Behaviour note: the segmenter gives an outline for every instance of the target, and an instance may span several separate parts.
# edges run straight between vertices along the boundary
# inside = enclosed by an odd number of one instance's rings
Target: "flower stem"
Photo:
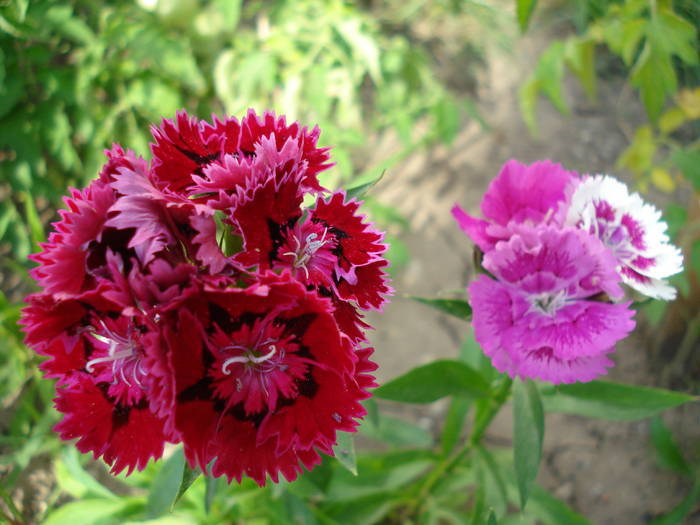
[[[504,376],[500,384],[494,394],[490,399],[487,408],[481,413],[476,421],[469,437],[464,443],[461,448],[456,451],[450,456],[439,463],[434,470],[430,472],[420,490],[418,496],[415,500],[415,510],[418,511],[420,506],[427,498],[436,483],[446,474],[452,471],[455,467],[465,456],[469,454],[474,447],[479,444],[485,432],[496,415],[509,396],[511,391],[513,381],[509,376]]]

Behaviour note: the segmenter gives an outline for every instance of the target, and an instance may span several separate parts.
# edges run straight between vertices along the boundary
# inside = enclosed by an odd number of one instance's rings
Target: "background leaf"
[[[524,382],[519,380],[514,383],[513,394],[513,419],[514,464],[520,499],[520,508],[524,509],[528,498],[529,488],[536,478],[542,453],[542,446],[544,435],[544,420],[542,404],[536,385],[530,380]]]
[[[652,416],[664,410],[692,401],[697,398],[687,394],[662,389],[629,385],[603,381],[592,381],[587,383],[578,383],[543,389],[542,400],[546,411],[572,413],[590,417],[614,420],[630,420],[641,419]]]
[[[660,417],[656,416],[650,420],[650,431],[652,443],[654,446],[658,460],[665,467],[687,476],[692,475],[692,469],[686,460],[668,428],[663,422]]]
[[[470,305],[466,301],[457,299],[435,299],[413,296],[409,296],[411,299],[436,309],[442,312],[447,313],[462,320],[469,321],[471,320],[472,312]]]
[[[356,460],[355,446],[353,434],[346,432],[337,432],[336,437],[337,443],[333,448],[336,459],[346,468],[355,475],[358,475]]]
[[[489,395],[489,385],[476,371],[461,361],[451,360],[439,360],[414,369],[401,376],[390,381],[374,391],[374,395],[380,398],[410,403],[428,403],[449,395],[453,395],[474,398],[485,397]]]
[[[178,447],[171,457],[164,462],[153,481],[146,505],[146,511],[149,518],[156,518],[168,512],[173,506],[177,500],[183,479],[185,464],[184,453],[182,447]]]
[[[516,0],[516,13],[518,22],[520,29],[523,33],[527,30],[530,20],[535,10],[537,4],[537,0]]]

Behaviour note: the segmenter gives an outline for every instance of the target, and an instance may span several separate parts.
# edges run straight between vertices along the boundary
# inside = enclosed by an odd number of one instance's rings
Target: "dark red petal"
[[[233,217],[243,237],[244,251],[235,258],[244,266],[257,265],[261,271],[269,268],[283,239],[282,231],[297,221],[301,214],[301,206],[303,197],[299,189],[299,175],[293,174],[278,182],[273,175],[259,185],[248,190],[240,200],[233,212]]]
[[[383,269],[388,266],[388,261],[382,260],[363,266],[354,268],[354,275],[356,282],[353,284],[344,278],[340,279],[336,286],[340,298],[349,301],[355,301],[363,309],[371,309],[380,310],[387,299],[385,298],[393,293],[393,289],[387,284],[389,280]]]
[[[75,375],[69,387],[59,389],[55,404],[58,411],[64,414],[63,418],[55,427],[61,438],[67,440],[78,438],[76,446],[82,453],[92,452],[95,458],[102,456],[105,462],[112,467],[111,472],[115,474],[126,468],[128,474],[135,468],[142,471],[150,458],[159,458],[162,454],[165,438],[163,431],[163,422],[151,413],[146,404],[129,407],[114,405],[88,375]]]
[[[153,158],[153,174],[156,185],[160,188],[167,188],[173,192],[182,193],[192,184],[192,174],[201,174],[201,169],[219,158],[223,151],[225,136],[217,131],[217,126],[206,128],[200,120],[194,117],[189,117],[185,111],[177,112],[176,122],[164,118],[160,128],[153,127],[152,132],[155,142],[151,147]],[[232,123],[218,126],[218,131],[233,130],[236,126]]]
[[[307,166],[302,184],[307,189],[313,191],[324,191],[318,181],[317,174],[329,168],[333,165],[330,161],[329,148],[320,148],[316,146],[320,132],[319,128],[315,127],[310,131],[305,127],[301,127],[297,121],[287,126],[285,116],[276,117],[274,113],[266,112],[261,116],[257,116],[251,108],[241,122],[242,129],[239,149],[244,155],[251,154],[255,151],[255,145],[264,137],[271,137],[274,133],[277,149],[281,150],[286,142],[291,138],[297,142],[302,152],[301,159]]]
[[[363,221],[364,217],[356,213],[360,204],[353,200],[345,202],[345,192],[336,192],[327,200],[319,199],[311,215],[313,222],[320,222],[329,228],[330,232],[334,234],[339,245],[337,249],[339,265],[344,271],[353,266],[360,266],[376,260],[386,251],[387,247],[383,241],[383,234],[377,230],[370,224]]]

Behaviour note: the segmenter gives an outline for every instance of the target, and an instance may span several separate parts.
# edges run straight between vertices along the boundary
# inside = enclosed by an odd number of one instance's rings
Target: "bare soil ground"
[[[540,137],[531,137],[520,117],[516,93],[548,38],[536,35],[519,43],[511,54],[496,52],[486,60],[487,68],[479,82],[479,105],[492,130],[484,133],[475,122],[467,125],[451,147],[439,147],[428,153],[417,153],[390,170],[374,194],[378,199],[399,209],[412,222],[411,232],[402,237],[410,249],[411,260],[394,278],[397,295],[382,315],[370,319],[377,328],[372,337],[380,367],[378,372],[380,381],[388,380],[418,365],[440,358],[455,357],[465,333],[465,326],[408,299],[404,295],[434,296],[440,292],[463,291],[473,271],[470,241],[454,226],[449,210],[456,201],[474,214],[486,186],[507,159],[514,158],[527,162],[548,158],[580,172],[613,172],[618,154],[627,146],[629,133],[643,118],[643,111],[621,79],[602,79],[598,102],[588,102],[575,81],[567,84],[573,114],[568,119],[543,100],[538,111]],[[642,525],[677,504],[689,490],[689,482],[657,466],[650,442],[648,422],[609,422],[559,414],[547,415],[544,459],[538,480],[546,488],[598,525]],[[610,379],[637,385],[661,386],[662,363],[652,361],[643,322],[632,337],[620,344],[614,358],[616,366],[610,373]],[[678,437],[685,450],[695,450],[700,439],[700,408],[695,404],[665,413],[664,419]],[[507,406],[495,421],[486,437],[499,445],[510,441],[511,414]],[[428,407],[416,407],[414,418],[427,427],[437,428],[446,406],[438,404]],[[377,155],[386,157],[398,144],[389,137],[377,147]],[[700,516],[696,515],[686,523],[700,523]]]

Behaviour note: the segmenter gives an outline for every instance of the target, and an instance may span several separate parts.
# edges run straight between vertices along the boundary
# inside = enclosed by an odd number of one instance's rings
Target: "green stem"
[[[452,471],[461,461],[465,456],[469,454],[474,447],[479,444],[484,434],[491,422],[510,395],[513,381],[510,377],[505,376],[490,401],[488,407],[481,413],[480,417],[476,420],[470,436],[464,443],[462,447],[456,451],[450,456],[439,463],[433,471],[429,474],[421,488],[418,496],[414,501],[414,510],[418,511],[421,504],[425,502],[428,496],[436,483],[446,474]]]

